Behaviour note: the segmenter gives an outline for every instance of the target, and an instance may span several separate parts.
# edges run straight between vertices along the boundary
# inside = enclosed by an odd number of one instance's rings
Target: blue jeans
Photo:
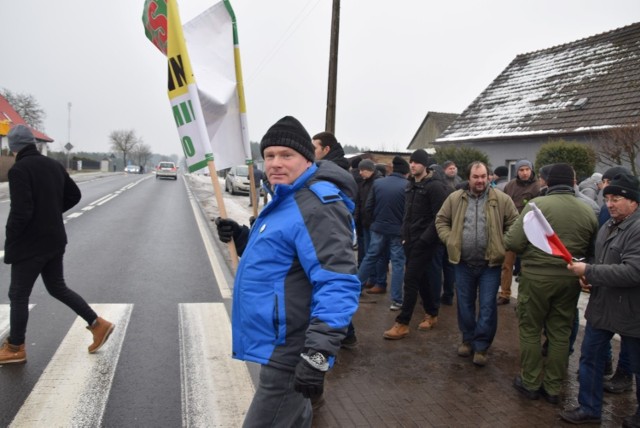
[[[607,353],[607,347],[614,334],[610,331],[594,328],[588,321],[587,323],[582,344],[579,369],[579,381],[580,385],[578,399],[581,408],[587,413],[595,417],[601,417],[603,394],[603,378]],[[631,370],[635,373],[637,386],[640,372],[640,339],[622,335],[622,340],[629,354]],[[640,405],[640,388],[636,387],[637,401]]]
[[[459,328],[462,334],[462,342],[470,344],[474,352],[486,351],[491,345],[497,331],[497,309],[496,296],[500,284],[501,266],[490,267],[486,266],[475,266],[460,262],[455,268],[456,273],[457,315]],[[476,300],[479,300],[479,310],[476,318]]]
[[[274,368],[262,364],[259,376],[259,383],[243,424],[243,428],[257,427],[311,427],[313,414],[310,400],[304,397],[294,389],[295,373]]]
[[[382,287],[386,287],[387,283],[387,273],[389,261],[389,252],[388,248],[380,258],[379,258],[372,273],[368,278],[374,285],[378,285]],[[363,241],[365,256],[370,245],[371,239],[371,230],[363,228]]]
[[[376,266],[380,258],[388,251],[390,258],[392,267],[391,280],[391,297],[394,302],[402,303],[402,287],[404,272],[405,256],[400,236],[381,234],[370,230],[371,236],[367,252],[358,272],[358,277],[363,285],[371,276],[375,272]]]

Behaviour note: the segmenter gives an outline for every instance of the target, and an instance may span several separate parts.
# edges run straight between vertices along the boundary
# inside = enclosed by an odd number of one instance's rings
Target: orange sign
[[[0,135],[5,135],[5,136],[9,133],[10,127],[10,122],[7,120],[3,121],[0,121]]]

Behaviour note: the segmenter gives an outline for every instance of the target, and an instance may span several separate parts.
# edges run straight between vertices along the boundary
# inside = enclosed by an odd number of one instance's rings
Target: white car
[[[177,180],[177,172],[178,168],[174,162],[162,161],[156,167],[155,174],[156,172],[156,179],[165,178],[172,178],[173,180]]]
[[[140,167],[137,165],[129,165],[125,167],[124,172],[134,174],[139,174],[140,172]]]

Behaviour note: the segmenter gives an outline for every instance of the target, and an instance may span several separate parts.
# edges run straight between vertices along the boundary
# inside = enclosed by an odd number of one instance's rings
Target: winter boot
[[[102,346],[107,340],[111,334],[115,326],[111,323],[105,320],[100,317],[98,317],[91,326],[86,327],[93,335],[93,342],[88,348],[88,353],[94,353],[99,350]]]
[[[6,339],[5,341],[0,349],[0,365],[9,364],[26,363],[26,357],[25,344],[19,345],[12,345]]]

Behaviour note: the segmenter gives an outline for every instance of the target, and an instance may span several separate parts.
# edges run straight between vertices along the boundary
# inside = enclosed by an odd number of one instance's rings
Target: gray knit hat
[[[285,116],[269,128],[267,132],[262,139],[260,145],[261,154],[264,158],[264,149],[270,146],[283,146],[291,148],[298,152],[308,160],[313,162],[315,158],[315,149],[311,141],[311,138],[300,122],[295,118],[291,116]]]
[[[20,124],[15,126],[9,131],[8,135],[8,141],[9,147],[12,152],[17,153],[27,146],[31,144],[36,144],[36,140],[31,130],[25,125]]]

